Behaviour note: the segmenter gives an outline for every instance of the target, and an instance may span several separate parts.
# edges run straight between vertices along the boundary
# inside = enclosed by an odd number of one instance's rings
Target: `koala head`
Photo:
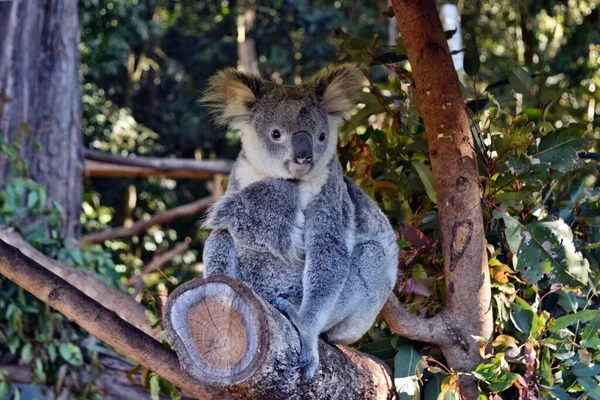
[[[283,179],[307,180],[324,170],[335,153],[337,142],[337,132],[343,114],[352,108],[355,100],[361,89],[362,75],[357,68],[349,65],[340,65],[323,70],[306,83],[292,87],[274,83],[230,69],[219,72],[211,79],[203,101],[213,109],[218,123],[240,130],[244,154],[253,168],[265,176]]]

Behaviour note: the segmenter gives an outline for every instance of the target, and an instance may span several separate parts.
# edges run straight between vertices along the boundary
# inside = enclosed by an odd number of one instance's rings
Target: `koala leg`
[[[330,342],[335,343],[349,344],[357,341],[367,332],[374,322],[391,291],[395,282],[395,265],[388,265],[392,262],[386,258],[383,246],[378,241],[366,241],[356,245],[352,251],[350,273],[337,304],[335,313],[330,320],[329,329],[324,332]]]
[[[237,258],[233,239],[227,230],[213,230],[205,242],[203,251],[204,271],[204,278],[216,274],[224,274],[236,278],[236,270]]]

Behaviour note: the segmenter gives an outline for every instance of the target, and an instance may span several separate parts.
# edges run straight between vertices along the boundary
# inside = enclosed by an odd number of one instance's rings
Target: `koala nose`
[[[305,131],[300,131],[295,133],[292,137],[292,142],[293,160],[298,164],[307,164],[312,162],[313,156],[313,142],[312,135]]]

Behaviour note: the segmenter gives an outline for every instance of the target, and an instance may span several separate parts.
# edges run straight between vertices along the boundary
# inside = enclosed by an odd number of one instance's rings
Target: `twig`
[[[179,243],[171,249],[161,254],[156,254],[139,275],[131,277],[126,284],[127,287],[135,287],[134,296],[139,303],[137,297],[143,289],[145,284],[144,283],[143,277],[153,272],[179,254],[188,249],[191,242],[191,240],[188,236],[183,242]]]
[[[117,165],[123,165],[153,169],[157,171],[167,172],[180,171],[184,170],[214,174],[229,174],[232,166],[232,162],[228,160],[203,160],[168,158],[161,158],[137,156],[133,157],[126,157],[89,149],[85,149],[84,153],[86,160],[88,160]]]
[[[83,236],[81,242],[89,244],[98,244],[107,240],[111,240],[133,236],[138,234],[153,226],[167,223],[178,218],[195,214],[209,207],[213,202],[213,197],[211,196],[193,202],[156,215],[148,220],[135,222],[132,226],[124,226]]]

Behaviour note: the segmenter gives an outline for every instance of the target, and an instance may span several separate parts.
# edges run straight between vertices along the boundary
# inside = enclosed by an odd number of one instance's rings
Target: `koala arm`
[[[348,277],[350,266],[350,259],[345,239],[341,213],[333,207],[329,207],[325,201],[309,207],[306,211],[306,229],[305,234],[306,260],[303,278],[303,296],[301,304],[297,310],[288,300],[282,298],[276,299],[274,305],[280,310],[285,313],[298,330],[301,342],[301,352],[299,356],[299,361],[303,369],[302,373],[305,380],[311,379],[318,366],[318,335],[324,331],[336,306],[339,297]]]
[[[214,205],[210,211],[205,227],[213,229],[220,229],[228,231],[235,240],[236,245],[245,247],[260,251],[268,251],[284,260],[296,262],[300,260],[302,251],[301,229],[298,225],[300,219],[296,213],[297,195],[297,190],[294,184],[288,181],[275,179],[267,179],[252,184],[238,192],[227,195]]]
[[[219,229],[211,232],[208,238],[205,242],[203,251],[204,273],[204,278],[216,274],[221,274],[236,277],[236,265],[237,261],[233,238],[226,230]]]

